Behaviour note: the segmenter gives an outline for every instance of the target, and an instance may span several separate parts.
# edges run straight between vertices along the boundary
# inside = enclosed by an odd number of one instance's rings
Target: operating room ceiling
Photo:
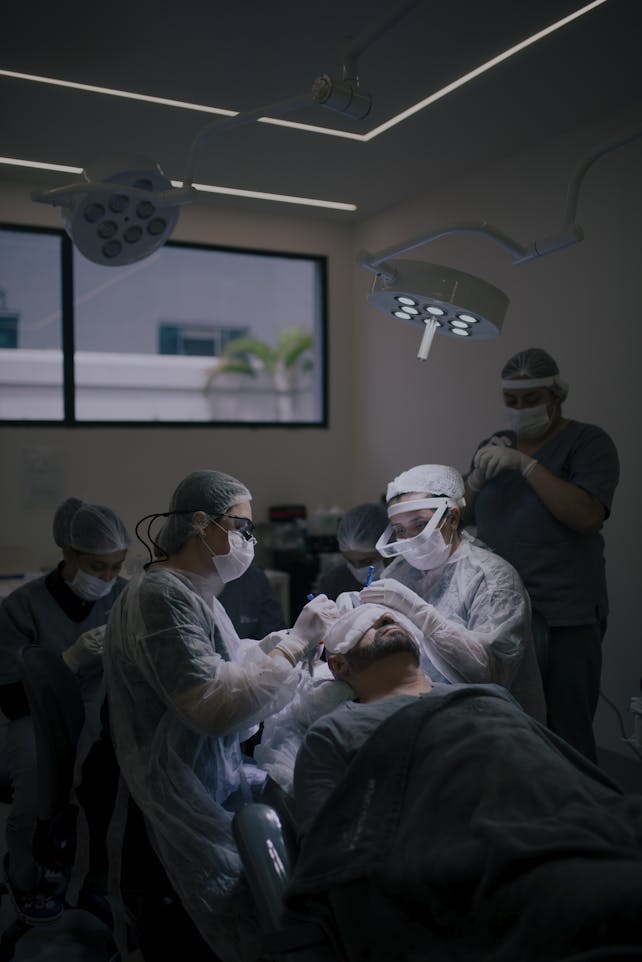
[[[173,5],[144,0],[104,3],[11,2],[4,7],[0,36],[0,70],[120,90],[242,112],[300,95],[310,100],[287,119],[336,131],[364,134],[507,49],[585,5],[589,0],[463,0],[375,3],[364,0],[325,0],[320,4],[289,0],[238,0],[234,3],[184,1]],[[642,71],[639,53],[642,0],[607,0],[595,9],[523,50],[368,142],[255,122],[228,126],[203,148],[193,178],[200,183],[355,204],[356,212],[314,213],[353,222],[571,129],[639,105],[642,120]],[[114,171],[138,154],[153,158],[173,180],[183,180],[190,145],[205,123],[227,121],[198,111],[65,88],[0,74],[0,154],[7,158],[83,167],[102,159],[114,159]],[[311,86],[320,73],[340,77],[346,36],[365,47],[358,60],[360,88],[372,94],[372,113],[356,121],[312,102]],[[74,181],[73,175],[0,166],[0,178],[15,178],[41,189]],[[292,209],[263,200],[225,200],[226,204],[278,212]]]

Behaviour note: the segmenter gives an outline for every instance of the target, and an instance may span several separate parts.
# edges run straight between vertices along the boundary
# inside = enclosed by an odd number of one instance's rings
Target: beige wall
[[[503,423],[497,376],[503,361],[520,347],[543,346],[555,356],[571,386],[566,415],[598,424],[612,435],[621,456],[622,478],[606,533],[612,614],[605,646],[604,691],[618,706],[630,731],[628,703],[642,673],[638,607],[641,528],[636,483],[642,475],[639,417],[641,271],[640,251],[642,143],[627,147],[599,161],[586,178],[580,198],[579,218],[587,238],[578,246],[521,267],[512,267],[509,255],[487,239],[464,234],[446,238],[409,255],[474,272],[505,290],[511,301],[501,338],[476,345],[438,336],[425,366],[415,359],[421,331],[369,308],[365,300],[371,277],[353,264],[359,248],[376,250],[442,225],[486,218],[522,243],[561,228],[566,182],[577,161],[592,147],[611,138],[636,118],[624,114],[576,132],[369,221],[355,231],[343,217],[340,222],[275,213],[251,214],[239,207],[205,204],[184,209],[175,235],[177,239],[328,254],[329,260],[329,313],[330,429],[117,429],[5,428],[0,430],[2,527],[0,545],[33,544],[41,556],[51,558],[50,517],[57,500],[28,494],[28,457],[42,452],[59,472],[66,492],[113,505],[131,526],[142,514],[163,509],[174,485],[188,471],[205,466],[226,470],[245,480],[254,492],[257,518],[264,520],[268,504],[302,500],[312,510],[319,504],[348,504],[378,496],[394,473],[421,461],[446,462],[465,469],[478,441]],[[59,225],[58,212],[31,203],[27,191],[17,182],[0,183],[0,220]],[[596,720],[599,744],[626,754],[614,714],[602,704]]]

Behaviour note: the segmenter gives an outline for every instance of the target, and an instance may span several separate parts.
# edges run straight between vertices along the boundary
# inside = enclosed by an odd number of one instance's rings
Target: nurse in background
[[[53,921],[62,914],[66,882],[35,862],[32,853],[37,801],[36,752],[33,727],[17,661],[18,652],[25,646],[37,645],[59,654],[76,677],[83,697],[86,719],[78,747],[78,764],[100,732],[100,709],[104,696],[101,652],[106,621],[113,603],[127,582],[119,574],[126,557],[130,536],[124,524],[110,508],[68,497],[56,511],[53,521],[53,538],[62,551],[62,559],[54,570],[15,589],[0,605],[0,708],[8,720],[6,745],[2,755],[2,766],[7,769],[13,793],[11,809],[6,826],[7,853],[4,868],[14,906],[21,916],[32,923]]]
[[[383,502],[366,502],[354,506],[343,515],[338,526],[337,533],[338,546],[344,560],[321,576],[317,582],[316,591],[334,600],[343,592],[359,591],[367,582],[380,579],[383,575],[384,561],[376,548],[376,543],[388,524],[387,510]],[[371,566],[375,566],[371,574]]]
[[[608,606],[602,524],[609,517],[613,495],[619,479],[618,455],[613,441],[601,428],[562,417],[562,405],[569,390],[554,359],[543,349],[531,348],[509,358],[501,373],[501,384],[508,417],[508,429],[499,431],[479,446],[466,481],[465,523],[475,523],[479,537],[515,567],[523,579],[534,608],[544,616],[550,628],[549,652],[543,676],[550,728],[593,761],[597,756],[592,724],[599,694],[602,657],[602,640],[606,629]]]

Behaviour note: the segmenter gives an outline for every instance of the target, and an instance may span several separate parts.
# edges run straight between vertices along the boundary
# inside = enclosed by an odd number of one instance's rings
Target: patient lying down
[[[299,832],[304,838],[286,904],[295,915],[322,923],[341,958],[348,960],[458,962],[549,962],[601,947],[642,947],[642,796],[626,795],[595,766],[522,710],[505,689],[495,685],[434,685],[420,672],[416,639],[403,618],[377,605],[363,605],[339,619],[325,640],[330,672],[349,685],[356,695],[315,722],[307,731],[295,764],[294,791]]]

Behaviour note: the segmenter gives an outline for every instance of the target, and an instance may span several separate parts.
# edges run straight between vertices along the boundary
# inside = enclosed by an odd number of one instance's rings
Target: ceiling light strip
[[[343,131],[332,128],[328,128],[279,118],[266,117],[258,117],[258,122],[276,126],[287,127],[308,132],[329,135],[334,137],[360,141],[366,141],[369,135],[347,131]]]
[[[206,193],[211,193],[257,199],[261,199],[275,202],[353,212],[357,210],[357,205],[349,203],[331,201],[287,195],[202,184],[193,184],[192,186],[195,190]],[[0,157],[0,165],[65,173],[81,174],[83,169],[79,167],[18,159],[14,158]],[[173,187],[179,188],[183,186],[182,181],[171,181]]]
[[[81,91],[101,94],[133,100],[207,113],[234,117],[239,112],[222,108],[213,107],[132,92],[35,75],[0,69],[0,76],[46,84],[59,87],[63,87]]]
[[[459,88],[547,36],[605,3],[608,0],[593,0],[588,4],[504,51],[466,74],[373,129],[363,136],[364,141],[368,142],[388,130],[455,90]]]
[[[295,196],[248,190],[237,188],[231,188],[194,183],[190,185],[195,189],[203,192],[220,194],[255,199],[260,199],[277,202],[306,206],[348,211],[353,212],[357,210],[357,205],[349,203],[322,200]],[[178,187],[182,186],[181,182],[172,181],[172,185]]]
[[[43,162],[30,161],[13,158],[0,157],[0,164],[18,167],[67,173],[82,174],[82,168]]]
[[[258,118],[258,122],[309,132],[358,141],[368,142],[481,75],[547,36],[607,2],[607,0],[594,0],[584,6],[504,51],[476,68],[364,134],[356,133],[276,118],[266,117]],[[240,112],[221,108],[208,106],[125,91],[0,69],[0,76],[24,80],[151,103],[207,113],[235,117]]]

